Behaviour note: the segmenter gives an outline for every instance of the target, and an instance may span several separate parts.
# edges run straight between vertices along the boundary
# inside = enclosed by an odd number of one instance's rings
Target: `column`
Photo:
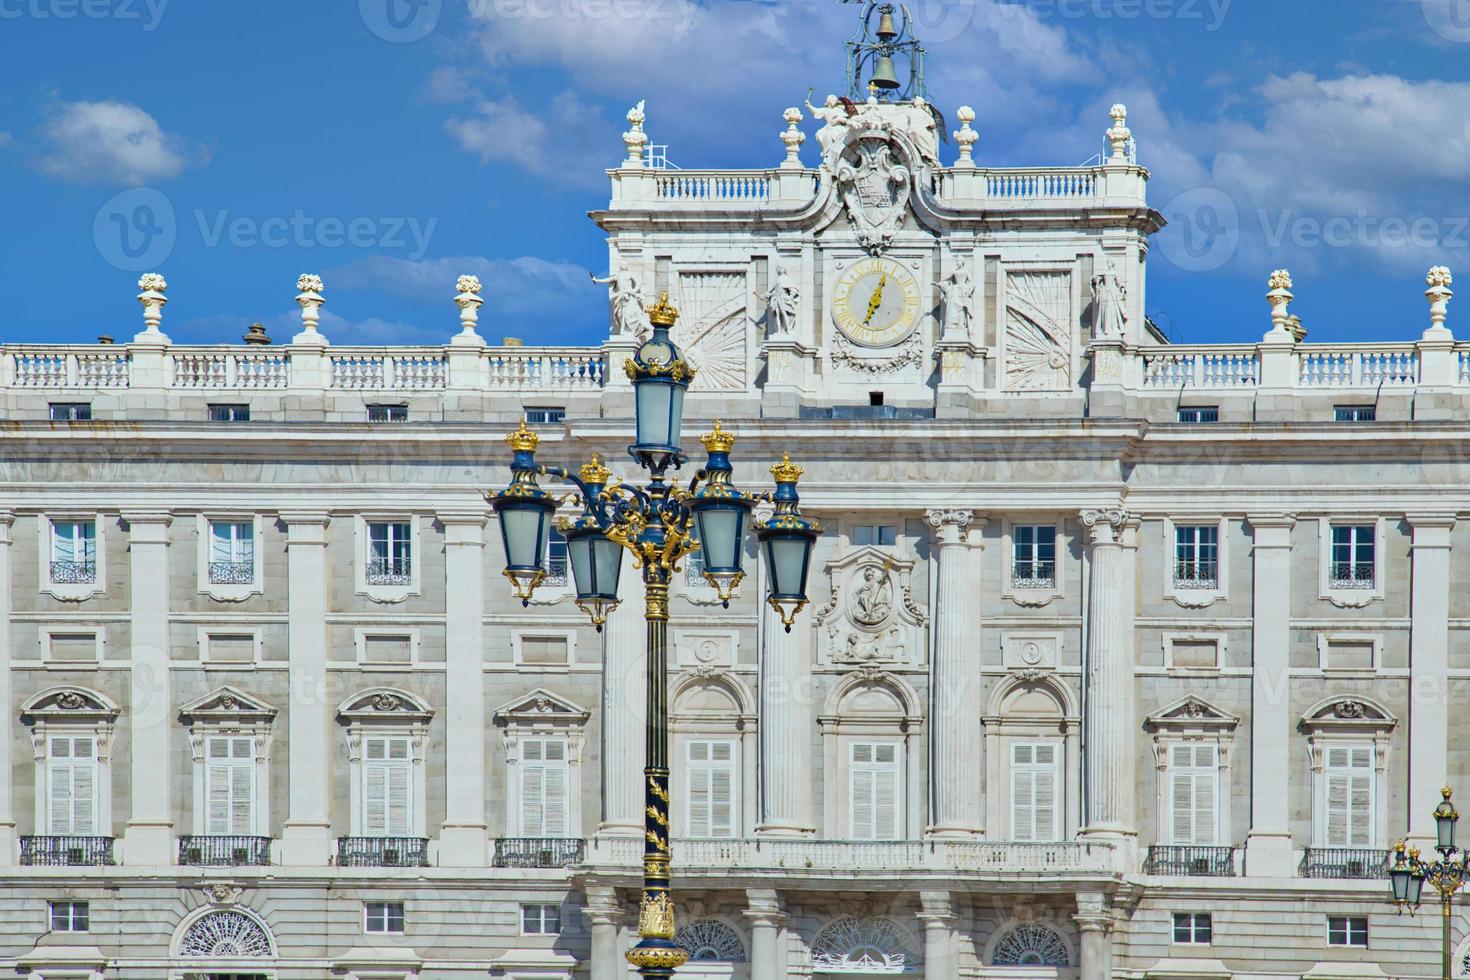
[[[1112,973],[1112,918],[1106,895],[1099,893],[1078,893],[1077,898],[1078,913],[1073,917],[1079,929],[1080,945],[1079,980],[1110,980]]]
[[[920,891],[921,908],[917,915],[924,932],[925,956],[924,980],[954,980],[956,973],[953,954],[953,925],[955,917],[950,893],[941,891]]]
[[[1295,874],[1289,818],[1291,754],[1282,750],[1291,740],[1293,732],[1289,695],[1289,658],[1292,579],[1290,574],[1291,540],[1294,519],[1284,515],[1257,515],[1248,518],[1254,536],[1253,561],[1252,705],[1251,722],[1251,828],[1246,838],[1245,870],[1246,876],[1289,877]]]
[[[129,710],[131,815],[124,832],[123,862],[130,865],[168,866],[174,862],[170,751],[172,697],[169,667],[168,569],[170,514],[160,513],[123,513],[129,529],[131,617]]]
[[[1082,511],[1081,520],[1091,537],[1085,683],[1086,689],[1084,775],[1084,834],[1113,839],[1131,846],[1136,840],[1135,799],[1137,795],[1134,732],[1137,724],[1134,640],[1136,520],[1120,508]],[[1131,866],[1131,854],[1124,854],[1125,866]]]
[[[800,620],[789,634],[778,617],[765,601],[760,601],[759,614],[761,627],[759,655],[759,766],[761,815],[756,831],[758,835],[790,838],[816,834],[811,815],[813,768],[811,762],[812,719],[809,629]],[[764,594],[764,582],[756,582],[756,595]]]
[[[326,513],[284,513],[280,519],[287,525],[289,685],[288,749],[290,754],[288,818],[281,833],[280,852],[282,864],[320,866],[328,864],[332,856],[331,828],[328,816],[330,759],[329,745],[329,707],[326,702],[327,600],[326,556],[330,518]]]
[[[644,837],[643,782],[645,724],[647,697],[645,688],[646,660],[645,589],[640,571],[625,563],[620,579],[621,604],[609,615],[603,634],[603,812],[599,835]]]
[[[749,906],[743,913],[750,925],[751,939],[751,967],[750,980],[786,980],[787,966],[780,941],[782,928],[786,920],[779,895],[776,891],[767,889],[748,889],[746,894]]]
[[[17,716],[17,706],[14,702],[11,669],[12,654],[11,645],[11,551],[13,514],[4,510],[0,515],[0,704],[6,713],[6,724],[13,732]],[[18,861],[17,840],[14,815],[13,739],[0,739],[0,860],[7,864],[14,864]]]
[[[445,532],[446,734],[446,811],[440,837],[439,864],[476,867],[487,865],[489,856],[485,804],[485,791],[484,566],[485,512],[469,512],[440,515]]]
[[[926,512],[926,521],[936,529],[936,551],[938,566],[936,622],[933,661],[931,669],[934,806],[929,834],[933,836],[960,838],[983,836],[983,815],[980,780],[975,775],[982,771],[982,733],[977,711],[981,665],[980,624],[972,581],[969,539],[973,515],[969,510],[933,510]],[[984,519],[974,529],[983,533]]]
[[[1411,629],[1410,637],[1409,784],[1407,824],[1412,842],[1426,852],[1432,847],[1436,832],[1431,813],[1440,800],[1439,789],[1448,782],[1447,754],[1449,733],[1448,704],[1448,622],[1450,614],[1450,540],[1455,521],[1451,514],[1411,515],[1407,518],[1412,530]]]
[[[619,950],[619,928],[627,917],[626,908],[613,886],[588,884],[584,889],[586,903],[583,910],[590,927],[590,980],[625,980],[629,966]]]

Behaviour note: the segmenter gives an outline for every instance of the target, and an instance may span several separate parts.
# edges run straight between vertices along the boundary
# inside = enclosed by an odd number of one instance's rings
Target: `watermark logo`
[[[177,239],[177,225],[174,207],[168,197],[156,189],[144,187],[131,189],[115,195],[101,207],[94,218],[93,237],[98,252],[108,263],[124,271],[141,272],[160,267],[172,253]]]
[[[157,30],[170,0],[0,0],[0,20],[8,20],[69,21],[78,19],[97,20],[111,20],[140,23],[145,33]]]
[[[1453,43],[1470,43],[1470,0],[1421,0],[1421,8],[1426,22],[1432,31],[1442,38]]]
[[[1221,30],[1234,0],[998,0],[998,8],[1026,9],[1039,20],[1061,19],[1070,21],[1091,20],[1103,21],[1170,20],[1199,24],[1207,33]]]
[[[393,43],[412,43],[423,39],[436,29],[442,12],[443,0],[359,0],[359,9],[361,18],[370,31],[383,40]]]
[[[1157,239],[1157,246],[1168,261],[1182,271],[1204,272],[1217,270],[1229,262],[1239,248],[1241,233],[1239,212],[1232,198],[1218,188],[1202,187],[1186,191],[1176,196],[1163,207],[1162,212],[1169,225]]]

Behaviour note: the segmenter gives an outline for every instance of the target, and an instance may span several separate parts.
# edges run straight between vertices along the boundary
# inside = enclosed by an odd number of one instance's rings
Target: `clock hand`
[[[870,298],[865,318],[863,324],[867,326],[881,304],[885,285],[886,285],[886,272],[884,272],[880,278],[879,284]]]

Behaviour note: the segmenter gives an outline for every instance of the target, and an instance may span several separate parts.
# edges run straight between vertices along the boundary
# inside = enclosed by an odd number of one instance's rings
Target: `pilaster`
[[[620,578],[622,601],[609,616],[603,630],[603,740],[603,815],[598,834],[642,838],[644,831],[643,771],[645,756],[647,641],[645,618],[645,589],[641,574],[625,572]]]
[[[1252,702],[1251,729],[1251,828],[1246,839],[1245,874],[1256,877],[1289,877],[1295,873],[1289,818],[1291,758],[1281,747],[1290,744],[1293,734],[1289,698],[1289,668],[1291,597],[1290,560],[1293,517],[1278,515],[1255,515],[1248,518],[1254,536],[1253,559]]]
[[[756,832],[763,837],[800,837],[814,834],[811,799],[812,774],[810,737],[813,723],[809,630],[798,628],[788,633],[778,617],[764,601],[758,607],[761,627],[759,657],[760,664],[758,737],[760,750],[761,814]]]
[[[0,510],[0,705],[4,705],[7,712],[14,711],[14,696],[11,669],[13,654],[11,647],[11,554],[13,513]],[[13,866],[18,860],[16,827],[14,818],[13,739],[0,739],[0,862]]]
[[[172,687],[169,663],[168,536],[172,518],[168,513],[123,513],[129,528],[131,598],[130,639],[130,774],[132,810],[124,835],[123,860],[125,864],[156,866],[174,863],[170,750]]]
[[[1448,514],[1409,514],[1407,519],[1412,531],[1409,740],[1409,783],[1407,824],[1411,843],[1428,853],[1436,837],[1432,813],[1440,798],[1439,789],[1449,783],[1447,758],[1449,731],[1448,698],[1448,657],[1450,605],[1450,547],[1455,518]]]
[[[742,912],[750,925],[751,937],[751,967],[750,980],[787,980],[787,966],[781,954],[780,934],[786,918],[778,891],[765,889],[748,889],[746,894],[749,907]]]
[[[485,781],[484,584],[483,576],[486,515],[483,511],[439,515],[445,530],[446,722],[445,817],[440,837],[439,864],[478,867],[488,864]]]
[[[936,531],[935,544],[938,566],[937,607],[932,673],[934,796],[933,824],[927,829],[930,836],[957,838],[981,837],[984,831],[980,781],[973,777],[981,768],[981,730],[975,719],[981,664],[980,619],[975,608],[969,539],[976,530],[983,536],[984,519],[976,520],[970,510],[929,510],[924,517]]]
[[[332,854],[331,828],[328,815],[329,723],[325,666],[327,645],[326,616],[328,610],[326,558],[330,517],[324,513],[283,513],[280,518],[287,528],[289,681],[290,691],[288,730],[291,757],[288,816],[282,832],[280,851],[282,864],[317,866],[328,865]]]

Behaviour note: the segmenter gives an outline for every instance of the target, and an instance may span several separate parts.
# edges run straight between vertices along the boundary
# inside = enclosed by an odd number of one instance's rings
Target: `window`
[[[1175,526],[1175,561],[1174,584],[1177,589],[1214,589],[1218,587],[1218,525],[1200,526]]]
[[[367,581],[371,585],[402,585],[412,583],[412,525],[407,522],[368,522],[369,547]]]
[[[1214,423],[1219,421],[1219,412],[1217,406],[1201,406],[1197,407],[1179,407],[1178,412],[1178,419],[1179,423],[1198,424]]]
[[[709,588],[709,582],[704,576],[705,567],[702,553],[699,549],[684,557],[685,586],[691,588]]]
[[[1328,946],[1368,947],[1368,918],[1364,916],[1328,916]]]
[[[549,532],[547,547],[547,574],[544,584],[552,586],[566,586],[568,582],[569,555],[567,541],[561,531],[553,527]]]
[[[898,759],[899,745],[893,742],[871,743],[851,743],[849,750],[849,798],[850,836],[857,840],[892,840],[900,837],[899,818],[900,771]]]
[[[1340,405],[1334,407],[1334,421],[1351,423],[1376,421],[1376,407],[1372,405]]]
[[[521,935],[560,935],[560,908],[557,904],[536,904],[525,904],[521,906]]]
[[[1056,527],[1049,525],[1017,525],[1012,528],[1012,588],[1053,588],[1055,581]]]
[[[568,788],[569,784],[568,747],[565,740],[557,738],[530,738],[522,740],[522,752],[518,766],[520,774],[520,834],[525,837],[562,838],[568,834]]]
[[[363,812],[362,821],[363,834],[367,836],[412,836],[414,832],[412,796],[413,778],[410,738],[405,736],[365,736],[362,769],[363,790],[362,797]]]
[[[92,417],[91,405],[87,403],[50,403],[49,408],[50,421],[89,421]]]
[[[212,521],[208,522],[209,536],[209,581],[213,584],[253,584],[255,570],[254,521]]]
[[[1208,913],[1173,913],[1173,943],[1178,944],[1192,944],[1207,945],[1212,943],[1212,916]]]
[[[254,739],[250,737],[226,736],[212,736],[205,739],[205,792],[206,818],[203,825],[207,835],[250,835],[254,833],[255,765]]]
[[[89,928],[89,904],[84,901],[54,901],[49,903],[50,932],[87,932]]]
[[[1219,772],[1216,745],[1186,744],[1171,746],[1169,771],[1171,810],[1171,844],[1216,846],[1218,840]]]
[[[1375,839],[1374,789],[1375,783],[1374,746],[1365,745],[1331,746],[1326,748],[1324,774],[1326,799],[1323,846],[1330,848],[1371,848],[1376,846]]]
[[[569,661],[569,644],[566,636],[523,636],[519,637],[520,655],[520,663],[530,665],[566,665]]]
[[[248,404],[210,404],[208,408],[208,421],[229,423],[238,422],[248,422],[250,418],[250,409]]]
[[[62,836],[89,836],[97,834],[97,764],[96,739],[90,736],[71,736],[53,735],[48,738],[48,755],[46,767],[47,793],[46,834]]]
[[[408,422],[408,406],[403,404],[369,404],[367,408],[368,421],[376,423],[393,422]]]
[[[686,832],[691,838],[726,838],[734,836],[734,807],[733,792],[737,743],[729,740],[691,740],[686,747],[686,772],[689,783],[686,795]]]
[[[364,932],[371,934],[402,934],[405,930],[405,919],[404,902],[369,901],[364,903]]]
[[[1060,752],[1058,743],[1014,743],[1011,748],[1011,774],[1012,839],[1019,841],[1055,841],[1060,839],[1058,799]]]
[[[566,411],[564,407],[526,407],[525,412],[525,421],[529,424],[558,424],[564,422]]]
[[[51,555],[50,568],[51,582],[59,584],[72,584],[95,583],[97,574],[96,521],[53,521],[51,525]]]
[[[853,546],[893,546],[896,542],[896,527],[888,525],[854,525],[851,539]]]
[[[1329,580],[1331,589],[1372,589],[1375,583],[1376,547],[1375,525],[1371,524],[1333,525],[1331,529],[1331,546]]]

